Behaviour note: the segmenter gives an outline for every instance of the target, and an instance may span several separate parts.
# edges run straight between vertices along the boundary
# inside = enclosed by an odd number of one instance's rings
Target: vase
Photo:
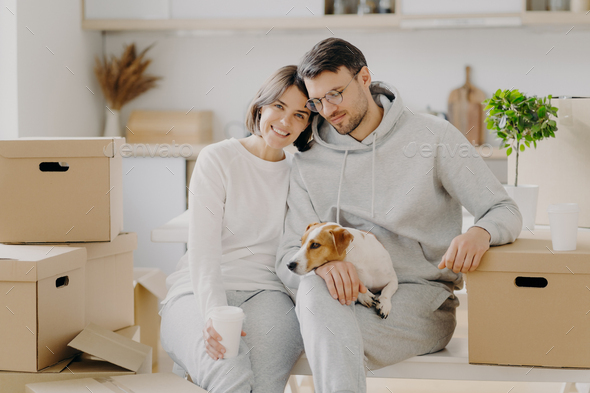
[[[537,208],[538,193],[539,189],[538,185],[520,185],[516,186],[510,185],[503,185],[509,195],[516,203],[522,215],[523,223],[522,230],[528,229],[532,231],[535,227],[535,223]]]
[[[111,109],[107,107],[105,110],[105,124],[103,136],[108,137],[118,137],[122,136],[121,132],[120,121],[120,111],[118,110]]]
[[[570,5],[570,11],[577,13],[586,13],[590,8],[590,0],[571,0]]]

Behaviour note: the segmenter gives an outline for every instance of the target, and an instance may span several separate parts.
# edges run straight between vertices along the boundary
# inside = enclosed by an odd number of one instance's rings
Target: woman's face
[[[268,146],[277,149],[282,149],[291,144],[298,138],[300,134],[308,126],[311,113],[305,105],[308,98],[295,86],[289,86],[279,99],[271,104],[261,107],[260,128],[261,135]]]

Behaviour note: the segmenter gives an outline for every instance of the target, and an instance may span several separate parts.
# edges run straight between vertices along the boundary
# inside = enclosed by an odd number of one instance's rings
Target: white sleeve
[[[207,321],[212,308],[220,306],[227,306],[227,300],[223,284],[220,264],[222,255],[221,235],[226,194],[223,182],[223,176],[218,157],[214,157],[215,153],[205,148],[199,155],[191,177],[188,196],[189,204],[188,262],[193,291],[201,314]]]

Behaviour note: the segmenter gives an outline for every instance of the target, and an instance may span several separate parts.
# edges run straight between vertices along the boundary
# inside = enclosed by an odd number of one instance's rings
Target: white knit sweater
[[[168,277],[167,284],[169,291],[164,303],[181,294],[194,293],[202,315],[209,316],[212,308],[227,305],[225,290],[249,290],[266,289],[287,291],[275,273],[276,253],[283,228],[292,155],[286,151],[286,159],[276,162],[265,161],[252,154],[236,139],[232,138],[208,146],[200,152],[191,178],[189,190],[189,209],[190,213],[188,251],[180,260],[176,271]]]

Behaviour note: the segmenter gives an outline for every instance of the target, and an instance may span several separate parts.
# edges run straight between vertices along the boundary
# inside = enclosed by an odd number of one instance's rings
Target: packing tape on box
[[[110,390],[116,393],[135,393],[134,391],[117,382],[110,377],[102,377],[98,378],[94,378],[95,380],[103,385]]]

